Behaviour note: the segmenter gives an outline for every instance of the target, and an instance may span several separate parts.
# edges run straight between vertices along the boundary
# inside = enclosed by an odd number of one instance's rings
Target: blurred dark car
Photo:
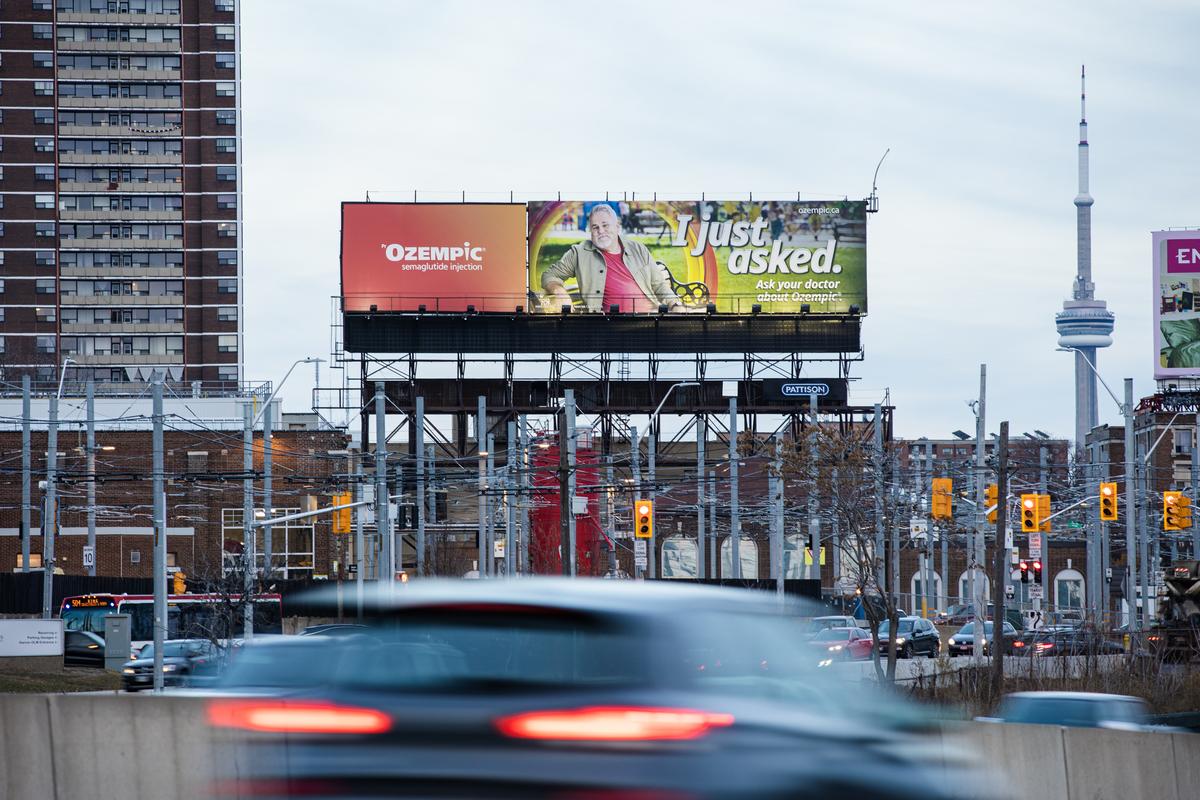
[[[354,623],[328,623],[309,626],[300,631],[299,636],[311,636],[315,635],[340,637],[338,636],[350,636],[363,633],[367,631],[367,627],[363,625]]]
[[[1132,730],[1147,730],[1150,723],[1149,710],[1145,702],[1137,697],[1102,693],[1036,691],[1012,693],[1004,696],[994,717],[979,718],[980,721],[1028,724],[1046,724],[1073,727],[1102,727]]]
[[[939,656],[941,644],[940,635],[930,620],[919,617],[911,616],[903,616],[898,619],[896,644],[897,658],[911,658],[917,655],[924,655],[934,659]],[[878,638],[880,656],[886,656],[891,636],[890,621],[885,620],[879,627]]]
[[[64,664],[70,666],[79,666],[103,668],[105,659],[104,639],[92,632],[73,630],[66,630],[64,636]]]
[[[974,644],[975,622],[969,622],[948,639],[948,652],[950,656],[970,655],[973,651]],[[1017,628],[1005,620],[1002,625],[1002,634],[1003,638],[1002,651],[1006,656],[1014,653],[1014,642],[1018,641],[1021,635]],[[984,623],[982,644],[984,656],[990,655],[994,642],[994,623],[990,620]]]
[[[1023,654],[1033,656],[1080,656],[1119,655],[1125,652],[1124,644],[1109,639],[1094,629],[1083,627],[1082,628],[1059,629],[1039,633],[1025,649]]]
[[[835,661],[856,660],[871,658],[873,646],[870,632],[856,627],[838,627],[824,629],[809,640],[808,644],[819,664],[827,665]]]
[[[163,686],[184,686],[195,676],[209,676],[217,670],[220,658],[219,648],[210,641],[203,639],[166,640],[163,645]],[[137,691],[153,687],[154,659],[154,644],[148,644],[142,648],[137,658],[125,663],[121,671],[122,687],[127,691]]]
[[[685,797],[806,797],[941,798],[958,796],[958,785],[982,785],[972,755],[941,739],[925,713],[895,697],[839,681],[816,666],[793,618],[784,615],[778,598],[750,591],[595,580],[526,579],[413,583],[389,596],[383,586],[365,603],[372,635],[342,639],[303,636],[314,646],[302,661],[283,647],[247,647],[236,657],[278,655],[277,670],[311,667],[313,687],[288,697],[226,697],[209,700],[207,719],[217,729],[242,736],[238,749],[223,761],[234,771],[213,789],[218,796],[554,798]]]

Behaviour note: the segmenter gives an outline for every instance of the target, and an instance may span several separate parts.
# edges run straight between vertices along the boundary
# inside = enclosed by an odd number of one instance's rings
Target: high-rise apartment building
[[[143,382],[157,369],[171,381],[236,384],[242,377],[242,296],[239,21],[237,0],[0,0],[0,367],[0,381],[9,383],[27,373],[40,382],[58,381],[65,361],[67,382],[94,379],[101,392]]]

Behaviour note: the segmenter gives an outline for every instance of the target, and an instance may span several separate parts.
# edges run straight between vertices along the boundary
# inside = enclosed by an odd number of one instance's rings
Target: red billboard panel
[[[480,311],[514,312],[515,307],[526,303],[526,212],[524,204],[461,204],[371,203],[343,203],[341,257],[343,310],[347,312],[380,311],[418,311],[422,304],[429,311],[466,311],[469,305]]]

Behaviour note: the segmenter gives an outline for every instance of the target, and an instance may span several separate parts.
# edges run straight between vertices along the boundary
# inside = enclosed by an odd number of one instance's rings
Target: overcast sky
[[[941,436],[974,423],[964,401],[977,392],[979,363],[989,368],[989,431],[1008,418],[1015,434],[1036,428],[1069,437],[1073,429],[1072,358],[1056,351],[1054,315],[1070,292],[1076,261],[1074,207],[1080,64],[1087,63],[1095,287],[1117,317],[1113,348],[1100,352],[1100,371],[1119,394],[1121,377],[1133,376],[1138,397],[1153,392],[1150,230],[1200,225],[1198,140],[1200,125],[1199,5],[1194,2],[897,3],[893,2],[463,2],[248,0],[242,3],[247,377],[277,381],[297,357],[330,355],[330,298],[338,291],[339,203],[347,199],[411,197],[411,193],[495,192],[593,197],[608,191],[720,197],[800,193],[806,199],[865,198],[879,156],[891,148],[878,176],[880,211],[868,220],[869,314],[864,324],[865,359],[853,369],[852,401],[870,404],[890,390],[900,436]],[[304,367],[288,379],[285,409],[307,409],[313,371]],[[1116,406],[1102,396],[1101,421],[1116,421]]]

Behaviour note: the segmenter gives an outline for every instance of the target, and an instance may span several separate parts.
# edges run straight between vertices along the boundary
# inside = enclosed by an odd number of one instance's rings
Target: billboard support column
[[[706,419],[704,414],[699,414],[697,421],[696,431],[697,451],[697,556],[696,564],[697,577],[701,579],[709,577],[705,557],[706,540],[705,501],[705,449],[707,433],[706,428]]]
[[[633,495],[630,499],[631,526],[630,531],[631,538],[635,536],[636,526],[636,512],[633,508],[641,494],[639,436],[637,427],[633,425],[630,429],[631,464]],[[642,578],[642,572],[637,564],[636,549],[636,538],[632,538],[634,549],[633,574],[635,578]]]
[[[392,588],[395,579],[394,536],[391,527],[386,457],[387,451],[386,410],[385,404],[384,384],[376,381],[375,404],[376,428],[375,457],[376,465],[376,490],[375,503],[377,532],[381,538],[382,579],[385,586]]]
[[[577,476],[576,471],[577,461],[576,411],[574,389],[565,389],[564,395],[567,435],[567,508],[568,512],[567,519],[569,575],[574,578],[577,572],[576,525],[574,510],[574,500],[577,484]]]
[[[729,447],[730,473],[731,563],[732,578],[741,579],[740,538],[741,525],[739,505],[738,463],[737,440],[738,433],[737,414],[737,397],[732,395],[729,399]]]
[[[506,576],[512,578],[516,573],[516,566],[517,558],[515,528],[516,524],[516,491],[517,487],[516,430],[516,423],[510,418],[507,424],[506,481],[506,506],[505,553],[504,563]]]
[[[487,485],[486,503],[487,517],[486,523],[487,543],[487,573],[489,577],[494,577],[498,574],[497,569],[495,551],[495,540],[496,536],[495,523],[495,515],[497,504],[497,496],[493,490],[500,482],[496,480],[495,459],[495,436],[488,432],[486,439],[487,454],[486,461]]]
[[[486,496],[487,486],[485,470],[486,466],[486,400],[485,396],[479,396],[477,402],[476,435],[476,443],[478,455],[478,493],[477,504],[478,518],[477,522],[478,552],[477,574],[481,580],[486,576],[487,551],[486,522]]]
[[[652,432],[647,438],[648,454],[647,452],[648,463],[649,497],[652,502],[656,499],[656,475],[656,435]],[[652,525],[651,536],[647,543],[647,579],[653,579],[657,578],[656,559],[656,533]]]
[[[531,536],[530,523],[531,488],[530,473],[530,457],[528,427],[528,421],[525,415],[519,416],[521,459],[522,468],[521,477],[521,494],[522,498],[521,507],[520,569],[523,574],[528,574],[530,570],[529,553],[529,548]]]
[[[416,508],[417,522],[416,545],[416,555],[417,575],[423,578],[426,574],[425,533],[426,513],[425,449],[424,440],[424,396],[417,396],[415,403],[415,445],[417,485]]]

